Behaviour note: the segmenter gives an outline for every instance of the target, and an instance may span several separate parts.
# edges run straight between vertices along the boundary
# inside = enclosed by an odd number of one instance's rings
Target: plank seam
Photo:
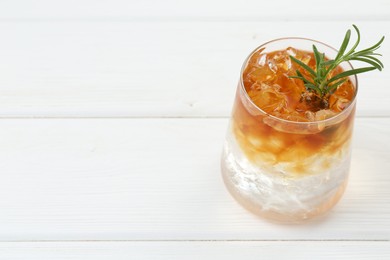
[[[5,119],[3,120],[10,119],[229,119],[231,116],[0,116],[0,120]],[[376,119],[378,118],[389,119],[390,115],[381,115],[377,116],[356,116],[356,118],[369,119]]]
[[[303,15],[281,18],[277,16],[255,16],[250,16],[175,16],[171,17],[167,16],[150,16],[128,17],[118,17],[114,16],[82,18],[83,17],[52,17],[42,18],[38,17],[22,18],[0,18],[0,22],[136,22],[134,23],[143,22],[151,23],[170,22],[271,22],[269,21],[277,22],[304,22],[308,21],[313,22],[319,22],[330,21],[335,22],[356,21],[356,17],[352,15],[331,15],[315,16]],[[385,22],[390,21],[389,15],[373,15],[361,15],[358,19],[358,21],[367,22]]]
[[[132,240],[0,240],[0,243],[76,243],[74,242],[81,243],[105,243],[128,242],[149,242],[154,243],[168,242],[166,243],[173,242],[216,242],[214,243],[223,242],[283,242],[319,242],[317,243],[324,242],[390,242],[390,239],[370,239],[366,240],[362,239],[305,239],[301,240],[297,239],[288,240],[262,240],[250,239],[238,240],[234,239],[228,240],[225,239],[221,240],[194,239],[188,239],[182,240],[178,239],[158,240],[160,239],[143,240],[139,240],[136,239]]]

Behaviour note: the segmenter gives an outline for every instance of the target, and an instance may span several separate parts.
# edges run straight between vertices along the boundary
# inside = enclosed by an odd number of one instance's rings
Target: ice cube
[[[266,63],[267,58],[267,54],[264,54],[260,55],[260,56],[257,61],[257,64],[260,66],[264,66]]]
[[[267,145],[268,151],[270,151],[276,153],[277,153],[284,149],[285,144],[282,138],[280,138],[277,136],[270,136],[267,141]]]
[[[336,115],[336,113],[330,110],[320,110],[315,113],[315,120],[318,121],[324,120],[332,117]]]
[[[268,68],[271,69],[269,70],[276,74],[278,70],[278,67],[275,61],[276,60],[270,59],[267,62]]]
[[[288,47],[286,51],[288,55],[290,55],[294,57],[296,56],[297,52],[297,50],[291,47]]]
[[[311,59],[311,55],[304,55],[301,59],[301,61],[307,65],[310,61]]]
[[[273,153],[267,152],[259,152],[255,154],[254,157],[255,164],[259,165],[260,166],[264,167],[265,164],[273,164],[277,163],[277,159],[275,155]]]
[[[283,71],[286,72],[291,69],[292,63],[291,65],[291,60],[289,56],[286,52],[278,52],[273,56],[272,60],[273,62],[277,67],[278,69]]]
[[[342,111],[350,104],[350,100],[349,99],[334,95],[334,96],[331,101],[331,107],[333,111],[341,112]]]
[[[306,111],[305,113],[305,117],[310,121],[315,121],[315,113],[311,111]]]
[[[290,121],[299,122],[306,122],[308,121],[307,118],[302,115],[301,116],[298,112],[294,111],[285,110],[283,116],[282,114],[282,118],[283,118]]]
[[[336,115],[336,113],[330,110],[320,110],[315,113],[315,117],[316,121],[320,121],[325,120],[332,117]],[[321,131],[325,129],[326,125],[326,123],[322,122],[318,122],[317,125],[318,130]]]
[[[280,86],[276,84],[270,85],[261,82],[260,89],[252,90],[248,92],[249,95],[255,104],[268,113],[279,111],[280,111],[287,106],[287,98],[284,93],[279,92],[280,88]]]
[[[249,77],[252,82],[270,82],[275,79],[276,75],[273,71],[270,70],[268,66],[264,66],[266,67],[258,68],[253,68],[248,74]]]
[[[261,138],[254,136],[251,135],[247,136],[247,141],[253,146],[258,149],[262,148],[264,144],[263,140]]]
[[[276,118],[267,116],[263,118],[263,122],[267,125],[278,131],[287,133],[302,134],[303,134],[315,133],[319,131],[317,129],[313,129],[304,124],[294,124],[294,122],[288,123]]]
[[[295,58],[296,58],[306,64],[308,64],[310,61],[312,56],[309,54],[305,52],[297,50],[295,50],[296,53]]]

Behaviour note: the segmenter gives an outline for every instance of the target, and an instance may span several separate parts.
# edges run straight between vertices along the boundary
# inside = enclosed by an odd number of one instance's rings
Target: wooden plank
[[[227,123],[226,119],[7,119],[0,120],[0,240],[150,240],[213,240],[217,239],[230,240],[254,239],[259,240],[390,240],[390,174],[389,147],[384,144],[389,143],[390,118],[379,118],[375,119],[359,118],[356,123],[352,166],[350,182],[344,197],[336,208],[324,219],[303,225],[289,226],[270,224],[246,211],[235,202],[225,189],[220,175],[219,160]]]
[[[64,2],[55,3],[49,0],[23,1],[2,0],[0,4],[0,19],[106,19],[110,19],[177,18],[185,19],[198,18],[227,18],[271,20],[285,21],[298,20],[305,20],[309,21],[326,19],[330,21],[352,19],[358,18],[368,20],[389,19],[390,9],[389,1],[383,0],[371,0],[369,7],[365,1],[344,1],[330,0],[315,3],[308,0],[297,0],[293,2],[285,1],[261,1],[251,0],[243,2],[235,1],[225,1],[221,0],[209,1],[204,0],[192,1],[167,0],[162,2],[155,0],[136,1],[116,0],[103,0],[99,1],[87,0],[71,0]]]
[[[106,259],[110,258],[119,260],[124,259],[165,259],[169,260],[176,259],[235,259],[239,258],[252,259],[299,259],[379,259],[389,259],[390,255],[390,242],[371,242],[325,241],[306,241],[302,242],[282,241],[269,242],[259,241],[217,241],[195,242],[182,241],[180,242],[48,242],[34,242],[0,243],[0,257],[8,260],[29,259],[50,260],[54,259],[63,260],[68,259],[77,260],[75,259],[86,260],[91,259],[95,260]]]
[[[76,22],[56,21],[2,21],[0,25],[2,36],[0,43],[0,116],[5,117],[211,117],[229,116],[241,66],[247,55],[258,45],[272,39],[288,36],[297,36],[313,38],[338,46],[351,22],[238,22],[234,23],[224,22],[98,22],[80,21]],[[387,85],[390,80],[390,71],[386,69],[381,73],[375,72],[361,75],[358,106],[358,116],[390,116],[390,89]],[[383,33],[390,39],[389,29],[390,22],[360,22],[359,23],[363,36],[362,47],[367,46],[377,40]],[[384,65],[390,64],[390,48],[382,48]]]

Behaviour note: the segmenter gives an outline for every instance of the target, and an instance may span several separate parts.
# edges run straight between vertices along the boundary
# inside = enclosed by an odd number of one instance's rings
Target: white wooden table
[[[1,0],[0,8],[0,259],[282,259],[390,259],[390,69],[390,2],[385,0],[357,1],[331,0],[320,2],[306,0],[286,1],[190,1],[168,0],[164,1],[86,0],[53,1],[47,0],[25,1]],[[287,226],[270,224],[246,211],[233,200],[226,190],[220,177],[219,158],[242,62],[249,52],[261,43],[278,37],[299,36],[317,39],[337,47],[353,22],[362,30],[362,47],[374,43],[382,34],[387,37],[381,49],[386,70],[360,75],[357,119],[355,125],[352,166],[349,186],[342,200],[326,218],[305,225]]]

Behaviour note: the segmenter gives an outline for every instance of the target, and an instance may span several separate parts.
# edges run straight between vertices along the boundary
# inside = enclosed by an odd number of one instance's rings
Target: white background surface
[[[327,0],[320,3],[306,0],[282,1],[110,1],[10,1],[2,0],[0,7],[0,259],[238,259],[274,259],[278,257],[292,259],[390,259],[390,73],[387,68],[390,64],[390,2],[377,0],[365,2]],[[227,193],[219,174],[219,158],[242,62],[252,49],[269,40],[280,37],[295,36],[313,38],[338,47],[346,30],[356,23],[362,31],[362,47],[375,43],[383,34],[387,37],[381,49],[386,70],[361,75],[359,79],[358,111],[355,127],[350,183],[342,200],[325,218],[300,226],[285,226],[271,224],[245,211]]]

